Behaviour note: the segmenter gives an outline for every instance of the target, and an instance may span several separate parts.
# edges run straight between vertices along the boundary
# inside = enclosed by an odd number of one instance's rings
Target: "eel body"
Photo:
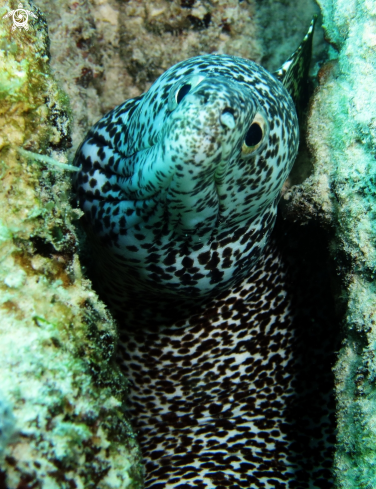
[[[299,129],[295,107],[307,77],[314,24],[314,20],[300,47],[274,76],[252,61],[225,55],[205,55],[186,60],[167,70],[146,93],[121,105],[102,118],[90,131],[77,153],[76,164],[80,169],[75,183],[79,204],[85,213],[87,230],[94,253],[93,275],[99,291],[118,320],[120,331],[119,359],[130,382],[129,406],[137,427],[145,460],[147,488],[239,488],[322,487],[323,473],[317,473],[315,482],[297,476],[302,470],[290,432],[289,410],[294,399],[295,362],[293,353],[295,341],[290,300],[287,290],[284,266],[274,245],[270,242],[282,186],[290,171],[298,151]]]

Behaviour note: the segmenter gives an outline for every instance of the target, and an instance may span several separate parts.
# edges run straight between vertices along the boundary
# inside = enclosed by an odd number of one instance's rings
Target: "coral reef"
[[[332,230],[333,236],[330,242],[331,257],[343,282],[335,284],[339,313],[343,314],[344,340],[335,366],[338,432],[335,461],[336,487],[343,489],[376,487],[375,375],[376,319],[376,291],[374,282],[376,259],[375,195],[376,175],[376,50],[375,3],[368,0],[350,1],[318,0],[322,12],[327,39],[331,42],[330,59],[319,71],[319,84],[312,103],[308,124],[309,143],[314,159],[313,171],[309,178],[286,194],[290,214],[302,222],[315,220],[325,227]]]
[[[6,13],[18,7],[16,2],[11,1],[0,9],[0,200],[0,391],[0,486],[9,489],[32,487],[39,488],[137,488],[142,486],[139,450],[124,410],[126,382],[112,361],[116,340],[116,331],[113,321],[82,274],[77,252],[77,239],[72,221],[80,215],[70,207],[70,177],[66,171],[51,165],[47,153],[63,164],[67,162],[64,151],[70,143],[70,111],[66,95],[59,89],[50,71],[47,25],[43,15],[31,2],[23,2],[23,7],[34,12],[38,19],[29,18],[29,29],[12,29],[12,18],[2,18]]]
[[[11,31],[12,21],[1,17],[18,5],[13,0],[0,9],[0,196],[2,204],[0,215],[0,304],[0,487],[83,488],[141,488],[139,452],[123,408],[126,382],[112,362],[117,335],[112,320],[82,274],[77,252],[77,235],[71,220],[79,218],[79,213],[70,207],[71,188],[69,174],[50,165],[46,153],[66,165],[88,128],[112,107],[146,90],[158,75],[171,65],[190,56],[210,52],[225,52],[251,58],[273,70],[298,46],[315,9],[313,1],[301,0],[296,2],[200,0],[145,1],[87,0],[35,0],[48,18],[51,38],[50,48],[44,16],[30,1],[22,4],[37,14],[37,19],[29,19],[31,29]],[[337,203],[329,188],[330,178],[325,170],[288,195],[295,215],[318,217],[333,223]],[[48,66],[51,48],[53,73],[71,100],[71,114],[65,93],[59,89]],[[311,116],[311,144],[316,148],[314,120]],[[350,348],[350,357],[360,362],[355,350]],[[20,147],[39,156],[20,152]],[[70,130],[73,112],[72,149]]]

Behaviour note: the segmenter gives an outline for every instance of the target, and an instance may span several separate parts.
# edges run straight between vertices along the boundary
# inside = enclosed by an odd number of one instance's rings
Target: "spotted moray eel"
[[[75,184],[79,204],[85,214],[87,232],[94,256],[93,276],[97,288],[117,319],[120,333],[119,361],[130,383],[129,405],[145,456],[145,488],[240,488],[325,487],[306,476],[299,482],[297,475],[301,470],[289,431],[288,410],[294,395],[294,372],[291,300],[287,292],[285,268],[276,247],[270,242],[282,186],[288,176],[298,151],[299,127],[295,108],[307,77],[312,45],[314,20],[300,47],[274,76],[252,61],[228,55],[203,55],[181,62],[166,71],[146,93],[115,108],[93,127],[77,152],[75,164],[80,167]]]

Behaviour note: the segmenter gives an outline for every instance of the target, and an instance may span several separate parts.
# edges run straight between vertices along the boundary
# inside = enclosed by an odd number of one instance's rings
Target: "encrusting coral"
[[[376,349],[376,290],[374,281],[376,268],[376,200],[375,196],[376,176],[376,45],[375,2],[368,0],[353,0],[344,2],[333,0],[317,0],[322,10],[326,35],[331,44],[330,59],[319,71],[319,86],[314,96],[308,122],[309,143],[314,157],[313,173],[303,184],[294,188],[285,196],[289,201],[290,212],[303,221],[315,220],[334,230],[334,236],[330,244],[332,258],[342,279],[342,285],[337,300],[342,303],[344,331],[344,341],[335,367],[338,433],[335,459],[336,487],[346,489],[376,487],[375,377],[376,373],[375,353]]]
[[[80,216],[70,205],[70,177],[66,170],[50,165],[48,154],[61,163],[67,163],[64,152],[70,141],[70,113],[67,98],[57,85],[51,74],[49,64],[49,42],[44,15],[30,2],[23,2],[22,8],[31,11],[38,17],[28,19],[29,30],[18,28],[12,31],[13,17],[2,18],[9,12],[19,7],[12,1],[0,9],[0,261],[0,486],[9,489],[32,487],[45,488],[142,488],[139,450],[124,410],[126,382],[112,361],[116,340],[115,326],[105,308],[82,275],[77,252],[77,239],[72,221]]]

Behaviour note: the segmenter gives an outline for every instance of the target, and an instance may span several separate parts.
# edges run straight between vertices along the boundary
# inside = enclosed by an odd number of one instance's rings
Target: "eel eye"
[[[202,81],[205,77],[202,75],[197,75],[193,76],[185,77],[173,85],[170,92],[168,102],[168,110],[173,111],[180,103],[186,95]]]
[[[189,84],[185,84],[181,86],[176,93],[176,96],[175,96],[177,104],[179,104],[181,101],[190,90],[191,89],[191,85]]]
[[[256,146],[256,145],[260,143],[263,137],[263,132],[261,127],[259,123],[257,122],[253,122],[248,130],[248,131],[245,138],[245,145],[250,148],[252,148]]]
[[[257,150],[263,147],[266,140],[269,131],[269,127],[267,121],[262,113],[258,112],[250,125],[246,134],[244,140],[242,147],[241,153],[243,157],[253,156]]]

